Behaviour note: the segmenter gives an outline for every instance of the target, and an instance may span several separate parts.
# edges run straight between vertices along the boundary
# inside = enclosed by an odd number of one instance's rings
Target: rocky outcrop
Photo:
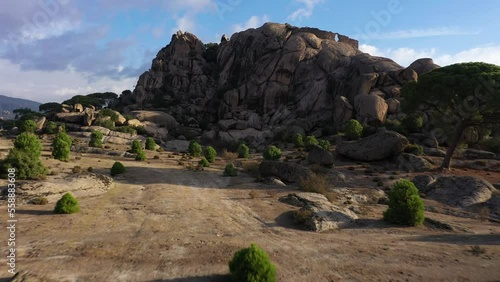
[[[469,159],[495,159],[497,154],[487,151],[472,149],[465,149],[462,153],[462,157]]]
[[[44,128],[47,118],[44,116],[43,116],[39,118],[38,119],[36,122],[36,127],[35,131],[38,133],[40,133]]]
[[[16,191],[16,196],[24,201],[27,202],[35,198],[42,197],[46,197],[49,203],[54,203],[61,198],[64,194],[69,192],[73,194],[76,198],[80,198],[96,196],[106,192],[114,185],[113,179],[105,175],[90,173],[85,174],[78,174],[67,177],[63,179],[52,179],[41,182],[27,182],[20,185]]]
[[[296,193],[280,198],[279,200],[284,203],[296,206],[301,207],[300,212],[299,210],[301,224],[308,230],[319,232],[344,228],[351,226],[358,217],[355,213],[348,209],[337,206],[329,202],[327,198],[323,195],[318,193]]]
[[[412,180],[420,192],[424,193],[426,198],[432,199],[454,207],[467,207],[472,205],[486,202],[492,197],[492,193],[495,189],[492,184],[481,178],[469,176],[432,176],[425,175],[421,176],[417,176]]]
[[[362,161],[375,161],[387,159],[393,156],[399,155],[409,143],[406,138],[398,133],[391,131],[387,131],[380,128],[377,133],[356,141],[342,141],[337,143],[336,150],[338,154],[343,155],[352,159]]]
[[[423,58],[417,60],[411,64],[408,68],[414,70],[418,75],[422,75],[435,69],[441,67],[434,63],[432,59],[428,58]]]
[[[301,127],[307,134],[321,128],[338,129],[339,124],[353,118],[369,123],[379,124],[385,120],[388,109],[385,99],[399,98],[402,83],[419,79],[414,69],[405,69],[391,60],[362,53],[358,48],[358,42],[343,35],[313,28],[299,28],[284,24],[266,23],[261,27],[236,33],[229,39],[223,38],[220,45],[206,46],[193,34],[179,32],[173,35],[171,43],[157,53],[150,70],[141,75],[132,95],[121,95],[119,103],[126,111],[158,109],[171,115],[170,120],[178,122],[178,129],[174,130],[170,125],[164,125],[174,137],[181,135],[187,138],[186,133],[202,135],[203,131],[226,132],[251,128],[262,132],[280,126]],[[227,138],[227,134],[216,134],[215,139]]]
[[[306,167],[302,166],[298,164],[287,162],[273,161],[269,161],[265,160],[260,164],[259,171],[263,177],[268,177],[272,176],[277,177],[282,180],[288,182],[297,182],[308,177],[312,175],[312,171]]]
[[[330,151],[326,150],[320,146],[314,145],[309,151],[307,159],[308,162],[312,164],[316,164],[330,167],[334,164],[335,160],[332,153]]]
[[[420,172],[427,171],[433,168],[432,164],[424,158],[422,157],[411,154],[406,153],[402,153],[397,157],[396,161],[400,170],[406,171],[409,172]]]

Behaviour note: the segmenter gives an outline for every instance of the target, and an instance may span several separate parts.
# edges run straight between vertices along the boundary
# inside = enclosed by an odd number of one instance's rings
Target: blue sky
[[[375,1],[305,0],[279,0],[273,1],[251,0],[172,0],[168,1],[150,0],[139,1],[125,0],[50,0],[30,1],[0,1],[0,94],[46,102],[53,101],[60,102],[74,95],[105,91],[121,92],[126,89],[133,89],[139,75],[150,67],[151,61],[159,50],[170,42],[171,35],[178,30],[193,32],[204,42],[219,42],[222,35],[260,26],[267,21],[314,27],[340,33],[359,40],[361,50],[373,55],[389,57],[404,66],[421,57],[431,57],[440,65],[471,61],[482,61],[500,65],[500,1],[444,1],[390,0]]]

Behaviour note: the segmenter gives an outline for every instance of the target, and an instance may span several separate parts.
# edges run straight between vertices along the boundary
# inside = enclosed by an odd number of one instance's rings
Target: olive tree
[[[441,167],[449,170],[453,154],[462,141],[462,137],[465,129],[471,126],[483,126],[498,123],[500,119],[500,66],[477,62],[456,64],[436,69],[421,76],[417,82],[412,82],[404,86],[402,96],[404,97],[403,110],[407,113],[414,113],[420,111],[430,112],[436,120],[444,121],[446,126],[453,129],[451,136],[447,137],[447,142],[449,146]]]

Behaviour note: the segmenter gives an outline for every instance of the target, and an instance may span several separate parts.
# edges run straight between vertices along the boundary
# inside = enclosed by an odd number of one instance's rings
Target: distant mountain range
[[[39,106],[41,103],[29,100],[17,98],[10,97],[2,95],[0,95],[0,118],[3,119],[12,119],[16,116],[13,114],[13,110],[21,108],[28,108],[34,110],[32,111],[37,111],[39,110]]]

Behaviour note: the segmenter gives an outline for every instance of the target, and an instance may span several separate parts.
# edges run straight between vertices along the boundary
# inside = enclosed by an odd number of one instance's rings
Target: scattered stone
[[[310,150],[307,159],[309,163],[314,164],[330,167],[334,164],[335,160],[333,154],[329,151],[317,145],[314,145]]]

